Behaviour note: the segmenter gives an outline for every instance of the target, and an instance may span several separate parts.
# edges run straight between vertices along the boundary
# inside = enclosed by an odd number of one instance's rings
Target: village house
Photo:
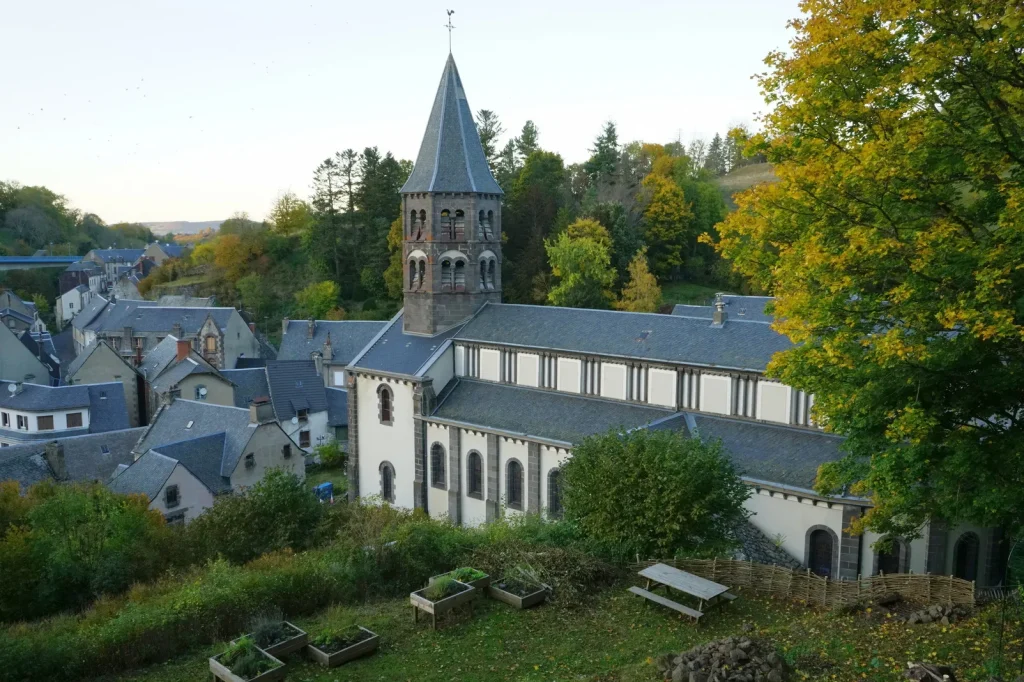
[[[90,261],[97,264],[102,269],[106,282],[113,282],[117,275],[126,268],[130,268],[144,255],[145,249],[126,249],[109,248],[105,249],[95,249],[90,251],[83,257],[82,261]]]
[[[0,481],[17,481],[23,494],[30,486],[43,481],[50,480],[60,483],[105,483],[109,481],[119,466],[130,464],[133,460],[132,449],[145,430],[141,428],[133,428],[26,443],[0,449]]]
[[[328,426],[328,406],[322,378],[313,361],[277,361],[268,361],[266,368],[271,401],[276,415],[286,433],[306,452],[334,438]]]
[[[14,331],[5,325],[0,325],[0,380],[16,382],[21,381],[40,383],[48,382],[49,370],[32,350],[28,348]]]
[[[764,376],[772,356],[792,344],[771,328],[764,300],[719,297],[712,306],[684,307],[669,315],[502,304],[501,189],[491,176],[453,58],[449,55],[413,172],[402,189],[404,308],[357,353],[347,367],[349,497],[378,496],[399,507],[423,509],[432,516],[472,525],[523,513],[558,514],[560,469],[580,439],[613,429],[672,428],[691,438],[721,438],[752,494],[747,504],[752,524],[767,538],[775,539],[794,561],[831,578],[909,571],[952,574],[987,585],[999,576],[1004,548],[1000,531],[932,522],[914,539],[894,537],[891,551],[876,549],[877,535],[852,536],[850,526],[870,508],[870,500],[853,495],[821,496],[812,489],[818,465],[838,458],[841,439],[823,432],[812,421],[813,396]]]
[[[54,387],[28,383],[3,381],[0,385],[0,446],[8,446],[28,442],[125,429],[129,428],[129,419],[122,384],[110,383]]]
[[[47,331],[26,331],[21,333],[20,342],[29,352],[33,354],[46,370],[50,386],[59,386],[62,379],[64,359],[57,347],[55,337]]]
[[[217,496],[241,492],[259,481],[270,469],[279,469],[305,479],[305,463],[302,453],[282,429],[268,399],[255,402],[247,409],[216,405],[179,398],[161,409],[134,448],[135,461],[120,469],[110,484],[112,490],[125,494],[145,494],[150,501],[150,508],[160,510],[171,523],[185,522],[193,519],[212,505]]]
[[[153,301],[112,301],[97,295],[72,322],[76,349],[79,353],[87,346],[99,339],[105,340],[118,352],[126,357],[143,356],[168,336],[191,342],[193,347],[205,360],[218,369],[233,368],[238,357],[260,357],[260,345],[251,327],[242,318],[236,309],[224,307],[164,307]]]
[[[24,301],[12,291],[3,289],[0,293],[0,325],[5,326],[19,335],[26,331],[33,331],[37,332],[46,331],[46,327],[40,318],[34,302]]]
[[[234,406],[234,385],[197,352],[189,341],[169,335],[145,356],[138,369],[145,382],[145,401],[147,414],[155,414],[160,407],[182,397],[212,404]]]
[[[54,311],[58,330],[66,324],[70,322],[76,315],[84,309],[92,297],[92,293],[88,286],[84,284],[79,284],[63,293],[56,299]]]
[[[282,337],[277,359],[286,361],[311,360],[316,363],[318,373],[322,375],[324,386],[344,388],[344,369],[356,354],[383,328],[386,323],[377,321],[290,320],[286,318],[282,324]]]
[[[136,427],[147,423],[146,415],[152,413],[147,411],[140,390],[141,377],[133,365],[121,355],[112,349],[106,341],[100,340],[89,346],[71,362],[67,370],[65,381],[68,385],[74,385],[117,382],[122,385],[131,427]]]
[[[158,266],[162,265],[165,261],[171,258],[181,258],[188,254],[189,248],[187,245],[183,245],[172,243],[163,243],[155,242],[147,247],[142,253],[141,258],[149,259]]]
[[[70,264],[59,276],[59,292],[63,294],[76,287],[82,285],[98,293],[101,287],[102,279],[102,267],[96,262],[92,260],[85,260]]]

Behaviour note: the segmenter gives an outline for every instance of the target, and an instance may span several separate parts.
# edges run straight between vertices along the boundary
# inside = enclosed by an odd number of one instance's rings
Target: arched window
[[[389,386],[382,384],[377,389],[378,396],[379,418],[380,423],[387,425],[392,425],[394,416],[393,413],[393,393]]]
[[[463,210],[456,210],[454,224],[453,222],[454,228],[452,235],[453,238],[457,240],[463,240],[465,237],[465,214]]]
[[[379,470],[380,476],[380,487],[381,497],[386,501],[393,504],[395,500],[394,491],[395,488],[394,483],[395,474],[394,469],[389,462],[383,462],[380,466]]]
[[[880,548],[876,555],[877,564],[876,573],[895,574],[906,572],[908,563],[908,555],[909,547],[904,541],[897,539],[890,539],[887,548]]]
[[[522,465],[516,460],[511,460],[507,463],[506,472],[506,503],[509,508],[519,510],[523,510],[523,474]]]
[[[441,226],[445,236],[449,239],[454,239],[455,227],[455,223],[453,217],[448,209],[442,210],[440,215],[441,221]]]
[[[414,236],[415,240],[420,240],[421,238],[422,223],[418,219],[418,215],[416,210],[412,210],[410,214],[410,221],[409,232],[410,236]]]
[[[419,273],[418,288],[422,289],[425,285],[426,267],[426,260],[419,260]]]
[[[487,239],[493,239],[494,237],[493,226],[494,228],[493,217],[493,211],[487,211],[486,220],[484,224],[485,226],[485,235]]]
[[[430,455],[430,474],[431,486],[444,489],[446,487],[445,466],[445,449],[440,443],[436,442],[431,446]]]
[[[824,528],[817,528],[809,531],[807,542],[807,567],[816,574],[825,577],[832,577],[833,567],[833,557],[834,547],[833,534]]]
[[[482,458],[479,452],[475,451],[470,451],[467,458],[467,475],[468,483],[467,494],[471,497],[478,499],[483,499],[483,473]]]
[[[450,291],[452,288],[452,265],[450,259],[443,259],[441,265],[441,287],[442,291]]]
[[[978,557],[980,541],[977,535],[971,531],[960,536],[954,547],[953,572],[956,577],[971,581],[976,580],[977,576]]]
[[[455,291],[465,291],[465,261],[460,260],[455,262],[454,269],[454,287]]]
[[[548,514],[556,518],[561,517],[562,513],[561,492],[561,474],[560,470],[556,468],[551,470],[548,475],[547,488],[548,496]]]
[[[479,278],[480,282],[479,286],[480,290],[484,290],[486,288],[487,274],[487,260],[481,260],[479,264],[480,268]]]
[[[487,231],[485,223],[486,219],[485,211],[481,209],[478,215],[478,239],[487,239]]]
[[[412,290],[419,288],[418,269],[417,262],[410,258],[409,265],[409,288]]]
[[[487,288],[491,290],[495,289],[495,275],[496,269],[495,264],[495,260],[488,261],[487,284]]]

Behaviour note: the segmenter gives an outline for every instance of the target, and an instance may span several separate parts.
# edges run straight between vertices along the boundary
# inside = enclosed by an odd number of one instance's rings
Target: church
[[[448,56],[412,174],[402,189],[404,308],[353,355],[344,372],[348,411],[349,499],[378,498],[463,524],[478,525],[501,517],[529,513],[559,515],[559,471],[581,438],[615,429],[676,429],[691,437],[720,439],[752,493],[747,503],[753,528],[792,563],[836,579],[895,572],[953,574],[986,585],[1000,580],[1004,539],[998,530],[931,522],[916,539],[895,538],[888,552],[875,551],[876,534],[850,535],[848,527],[870,507],[870,500],[854,496],[824,497],[812,490],[819,464],[841,457],[841,438],[823,432],[810,419],[814,397],[763,376],[771,357],[792,344],[771,328],[763,297],[718,296],[712,306],[677,306],[671,315],[502,304],[502,191],[490,171],[454,59]]]

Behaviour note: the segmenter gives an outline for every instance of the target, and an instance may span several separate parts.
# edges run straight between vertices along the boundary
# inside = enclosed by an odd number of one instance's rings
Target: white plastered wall
[[[625,365],[612,363],[602,362],[601,367],[601,396],[609,399],[626,400],[626,391],[627,369]]]
[[[214,504],[214,495],[185,467],[178,462],[156,497],[149,504],[150,509],[158,511],[165,515],[185,511],[184,521],[188,522],[196,518]],[[177,484],[180,503],[171,509],[166,506],[166,488]]]
[[[435,394],[439,394],[455,376],[455,350],[454,346],[449,346],[446,350],[437,357],[433,363],[429,366],[424,375],[433,380],[432,384]]]
[[[449,466],[449,447],[450,439],[448,426],[436,424],[427,424],[427,455],[426,459],[427,469],[424,473],[427,484],[427,503],[430,516],[434,518],[443,518],[448,516],[448,490],[436,488],[432,485],[433,478],[431,468],[432,462],[431,449],[435,443],[440,443],[445,453],[445,467],[446,471],[445,482],[447,487],[449,478],[447,470]]]
[[[510,438],[498,437],[499,455],[499,467],[498,486],[499,498],[504,513],[508,516],[520,515],[524,512],[507,507],[507,464],[510,459],[516,459],[522,467],[523,473],[523,511],[527,509],[529,497],[528,446],[526,442],[522,441],[517,442]]]
[[[731,401],[732,381],[730,377],[717,375],[701,374],[701,394],[700,407],[701,411],[726,415],[731,414]]]
[[[269,470],[276,468],[293,473],[302,481],[305,477],[305,464],[302,452],[285,433],[275,421],[257,426],[252,425],[248,426],[253,432],[229,478],[234,492],[240,492],[260,481]],[[245,467],[246,454],[254,454],[254,467]],[[289,457],[284,456],[284,445],[291,445],[291,453]]]
[[[581,379],[581,360],[573,358],[558,358],[557,363],[557,388],[561,391],[575,393],[580,393]]]
[[[676,388],[677,374],[674,370],[661,369],[651,367],[648,372],[648,403],[672,408],[676,408]]]
[[[495,382],[500,380],[500,362],[501,356],[498,350],[486,348],[480,349],[480,367],[479,378],[481,379]]]
[[[454,351],[455,373],[456,375],[461,377],[466,375],[466,348],[461,345],[456,345]]]
[[[373,378],[363,375],[357,375],[357,397],[359,452],[359,493],[361,497],[380,495],[380,478],[379,469],[382,462],[389,461],[395,470],[394,489],[396,506],[409,509],[414,507],[413,484],[415,471],[414,442],[413,394],[412,385],[393,379]],[[394,419],[390,426],[381,424],[378,417],[378,400],[377,387],[384,383],[391,389],[394,400]]]
[[[794,495],[784,495],[777,492],[771,497],[768,490],[754,491],[745,503],[745,508],[752,513],[750,522],[772,541],[781,537],[781,548],[802,564],[805,560],[805,553],[807,532],[812,526],[821,525],[826,526],[834,532],[837,538],[842,538],[842,505],[834,504],[830,510],[826,502],[819,502],[805,498],[800,502]]]
[[[790,407],[792,396],[792,389],[784,384],[762,380],[757,383],[757,418],[763,420],[786,424],[790,423]]]
[[[462,499],[462,525],[474,527],[481,525],[486,522],[486,507],[485,502],[488,476],[487,465],[487,435],[482,433],[462,430],[460,438],[462,477],[461,493]],[[478,499],[468,496],[468,458],[471,450],[475,450],[481,455],[482,475],[482,499]]]
[[[522,386],[535,387],[539,387],[539,356],[535,354],[518,352],[517,361],[517,383]]]

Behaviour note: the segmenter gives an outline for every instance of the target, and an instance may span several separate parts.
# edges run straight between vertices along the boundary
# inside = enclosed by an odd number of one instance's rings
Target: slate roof
[[[265,367],[246,369],[222,370],[221,374],[235,385],[234,394],[235,407],[248,409],[251,402],[257,398],[270,396]]]
[[[138,494],[144,494],[150,502],[155,498],[177,465],[175,460],[151,450],[141,457],[115,477],[107,486],[114,492],[125,495]]]
[[[26,332],[21,335],[20,342],[45,366],[49,373],[51,385],[59,385],[61,377],[61,362],[54,345],[51,336],[48,332]]]
[[[348,426],[348,390],[339,388],[325,388],[328,411],[328,426],[333,427],[344,426]]]
[[[163,295],[157,301],[158,306],[173,307],[214,307],[215,303],[214,297],[196,297],[181,295]]]
[[[267,358],[248,358],[243,355],[237,358],[234,369],[239,370],[258,368],[265,368],[267,363]]]
[[[235,308],[219,307],[160,307],[154,301],[133,300],[121,300],[108,306],[93,320],[84,325],[85,329],[105,332],[120,331],[129,326],[136,332],[170,332],[176,322],[181,324],[183,334],[197,334],[208,317],[212,317],[216,325],[221,329],[225,329],[232,315],[237,314]]]
[[[70,264],[66,269],[66,272],[84,271],[97,272],[100,270],[99,265],[92,261],[81,261]]]
[[[358,369],[377,370],[410,375],[415,375],[424,370],[424,364],[447,340],[455,336],[462,327],[458,326],[431,337],[403,333],[402,313],[398,313],[380,335],[357,356],[350,364]]]
[[[12,317],[21,321],[26,324],[31,324],[34,322],[34,318],[11,308],[2,308],[0,311],[0,318],[7,317]]]
[[[94,249],[91,253],[100,259],[103,263],[112,262],[122,262],[133,263],[143,255],[145,249],[111,249]]]
[[[672,415],[670,410],[549,391],[465,379],[461,379],[436,408],[432,416],[478,426],[569,443],[576,443],[588,436],[606,432],[614,428],[633,429]]]
[[[153,448],[160,450],[162,446],[221,432],[225,433],[224,457],[221,463],[221,474],[227,476],[233,471],[245,447],[255,430],[255,425],[250,425],[250,410],[183,399],[177,399],[159,410],[144,436],[135,446],[134,452],[141,454]]]
[[[268,362],[266,369],[272,401],[277,418],[282,422],[293,418],[299,409],[306,409],[310,413],[326,411],[328,406],[322,377],[317,372],[314,362],[310,360],[278,361]]]
[[[813,489],[818,467],[823,463],[841,459],[844,455],[840,448],[844,438],[815,430],[718,417],[692,413],[688,415],[689,431],[703,439],[720,439],[741,476],[766,482],[806,489]]]
[[[220,372],[196,353],[192,352],[189,357],[168,367],[155,378],[150,381],[151,388],[159,393],[168,391],[189,376],[195,374],[208,374],[220,377]]]
[[[73,332],[70,327],[66,327],[64,330],[50,337],[57,355],[60,360],[62,369],[62,374],[66,375],[66,369],[76,357],[74,343]]]
[[[133,462],[132,448],[146,428],[139,427],[56,439],[52,438],[31,443],[0,448],[0,480],[16,479],[26,487],[45,478],[52,478],[53,474],[43,458],[46,443],[57,441],[63,446],[68,480],[78,482],[107,481],[119,465]],[[45,471],[41,470],[34,458],[43,463]],[[37,478],[35,474],[41,474],[43,478]],[[20,471],[24,477],[16,474]]]
[[[384,321],[334,321],[316,320],[313,338],[308,337],[308,320],[289,320],[287,330],[282,336],[280,349],[277,354],[277,360],[310,360],[312,352],[321,352],[329,334],[332,351],[332,364],[347,365],[388,323]]]
[[[90,301],[72,320],[72,326],[76,329],[83,330],[91,323],[106,309],[109,304],[109,300],[104,296],[97,294]]]
[[[169,334],[149,351],[144,357],[138,368],[139,372],[148,380],[153,380],[177,358],[177,338]]]
[[[501,194],[501,189],[491,174],[468,101],[454,59],[450,53],[446,63],[413,171],[402,189],[401,193],[430,192],[469,192]]]
[[[722,327],[712,327],[707,320],[681,316],[538,306],[487,303],[455,334],[456,339],[523,347],[692,364],[711,367],[763,371],[774,354],[793,347],[790,341],[770,328],[768,324],[730,319]]]
[[[111,348],[107,342],[103,340],[99,340],[89,345],[74,359],[65,372],[65,376],[73,377],[82,367],[85,363],[98,349],[101,344],[107,346],[124,364],[128,369],[133,369],[129,363],[125,362],[122,356]]]
[[[753,321],[769,323],[774,321],[774,316],[765,313],[765,306],[774,300],[774,297],[760,296],[749,296],[723,295],[723,300],[726,306],[727,321]],[[714,309],[712,305],[690,305],[678,304],[673,307],[672,315],[712,320]]]
[[[168,256],[176,258],[180,258],[187,249],[189,247],[175,243],[158,243],[159,248]]]
[[[223,459],[227,453],[225,446],[227,437],[223,431],[196,438],[161,446],[155,451],[182,464],[214,494],[220,494],[231,490],[230,478],[222,474]]]
[[[97,433],[128,428],[129,424],[123,386],[118,382],[53,387],[26,383],[22,385],[22,391],[16,395],[10,393],[8,387],[13,382],[1,381],[0,386],[0,406],[30,412],[44,412],[89,407],[89,429],[82,429],[81,433]],[[12,432],[19,439],[52,440],[54,434],[47,432]]]

